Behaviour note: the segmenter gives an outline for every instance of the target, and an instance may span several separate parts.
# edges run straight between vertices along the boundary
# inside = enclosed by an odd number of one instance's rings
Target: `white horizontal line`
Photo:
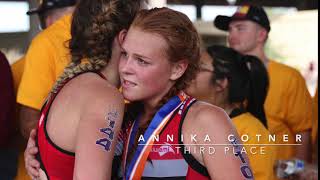
[[[232,146],[236,145],[247,146],[299,146],[303,144],[183,144],[185,146]],[[152,144],[152,145],[148,144],[137,144],[140,146],[154,146],[154,145],[157,146],[179,146],[182,144]]]

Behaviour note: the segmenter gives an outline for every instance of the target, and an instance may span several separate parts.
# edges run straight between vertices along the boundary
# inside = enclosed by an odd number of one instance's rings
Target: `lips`
[[[237,42],[233,40],[229,41],[230,46],[231,45],[233,45],[237,44]]]
[[[122,82],[122,87],[124,88],[128,88],[136,86],[137,84],[132,82],[132,81],[127,80],[123,79]]]
[[[239,44],[239,41],[235,39],[229,39],[229,44],[231,45],[235,45]]]

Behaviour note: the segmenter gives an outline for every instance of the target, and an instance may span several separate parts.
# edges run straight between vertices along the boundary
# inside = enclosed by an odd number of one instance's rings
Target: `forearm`
[[[20,129],[21,133],[25,139],[28,139],[30,134],[31,130],[36,128],[37,127],[37,123],[40,117],[40,111],[39,111],[35,109],[24,106],[21,106],[20,113]]]
[[[296,149],[296,157],[299,159],[303,160],[307,162],[311,162],[311,157],[312,153],[311,146],[311,132],[309,131],[303,131],[305,132],[297,133],[301,135],[301,145],[297,146]]]

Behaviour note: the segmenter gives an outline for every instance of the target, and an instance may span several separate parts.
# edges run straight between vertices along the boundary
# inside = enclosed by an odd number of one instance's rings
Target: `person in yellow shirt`
[[[200,71],[197,76],[188,89],[188,93],[198,99],[218,106],[224,109],[229,115],[240,137],[250,137],[243,142],[253,171],[254,178],[258,180],[268,180],[273,179],[273,174],[274,150],[272,146],[268,146],[268,142],[269,133],[266,128],[267,122],[263,106],[267,94],[268,84],[268,74],[262,62],[254,56],[244,56],[232,49],[222,46],[210,46],[206,51],[202,52],[200,67]],[[256,135],[260,136],[259,140]]]
[[[31,129],[35,128],[40,115],[40,109],[45,99],[56,80],[61,74],[66,65],[70,62],[70,57],[66,42],[70,39],[71,14],[73,11],[77,0],[44,0],[37,9],[28,11],[27,14],[38,14],[42,25],[45,30],[39,33],[33,40],[24,58],[24,68],[17,94],[17,102],[22,105],[20,112],[20,129],[23,136],[27,139],[29,136]],[[14,74],[19,73],[19,71],[14,71]]]
[[[54,1],[50,0],[46,0],[44,1],[40,1],[42,2],[38,8],[28,11],[27,14],[30,15],[37,14],[39,18],[40,24],[41,29],[45,29],[51,25],[59,19],[66,14],[69,14],[72,10],[72,9],[76,2],[75,0],[62,0]],[[17,95],[18,88],[22,77],[25,61],[25,56],[23,56],[10,66],[13,73],[15,91]]]
[[[46,49],[48,47],[64,47],[55,43],[51,43],[61,39],[61,43],[68,39],[58,34],[69,34],[68,25],[70,22],[66,25],[56,26],[55,30],[49,30],[51,33],[43,32],[42,35],[38,35],[31,44],[26,56],[24,56],[11,65],[14,82],[14,87],[17,98],[17,111],[20,112],[17,116],[17,122],[19,120],[20,130],[24,138],[28,138],[30,130],[35,127],[40,115],[41,101],[43,95],[47,95],[49,91],[47,86],[53,86],[51,85],[45,84],[54,77],[58,76],[48,70],[49,69],[55,69],[55,62],[51,59],[55,59],[57,56],[53,57],[54,52]],[[45,29],[49,27],[64,16],[73,12],[74,6],[77,0],[43,0],[38,7],[27,12],[28,16],[34,14],[38,15],[40,21],[41,29]],[[19,158],[19,165],[17,175],[15,179],[20,180],[29,180],[26,172],[24,166],[23,153],[20,153]],[[40,91],[43,90],[44,92],[40,94],[33,91],[36,89]],[[19,89],[20,83],[23,85]],[[57,32],[57,36],[53,34]],[[42,79],[38,77],[42,75]],[[18,135],[19,140],[22,139]],[[51,37],[53,40],[50,42]],[[47,79],[43,78],[47,76]]]
[[[312,102],[311,97],[307,89],[305,81],[298,71],[288,66],[281,64],[269,59],[264,52],[264,47],[271,29],[269,20],[267,15],[262,7],[250,6],[242,6],[237,10],[235,14],[230,17],[226,16],[217,16],[213,24],[219,29],[228,31],[228,40],[230,47],[243,54],[252,55],[257,56],[264,64],[268,70],[270,81],[270,86],[266,100],[265,107],[267,118],[268,129],[270,133],[280,137],[284,135],[288,135],[289,142],[284,142],[281,137],[277,139],[277,143],[282,144],[286,143],[291,144],[295,144],[295,136],[301,136],[301,141],[298,146],[289,145],[283,146],[277,146],[277,159],[287,159],[298,158],[302,160],[309,161],[310,159],[310,137],[312,121]]]

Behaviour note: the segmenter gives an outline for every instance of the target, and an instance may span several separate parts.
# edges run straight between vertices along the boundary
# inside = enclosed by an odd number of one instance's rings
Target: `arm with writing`
[[[222,109],[215,107],[210,106],[210,107],[202,109],[200,114],[196,116],[197,122],[195,126],[195,131],[201,138],[207,135],[213,138],[213,141],[209,144],[221,144],[222,146],[218,145],[213,147],[215,148],[215,154],[210,154],[207,150],[202,156],[203,162],[207,169],[211,178],[216,180],[233,179],[253,179],[253,175],[251,170],[247,156],[239,151],[242,147],[240,140],[236,131],[227,115]],[[233,141],[231,143],[228,139],[228,135],[234,135]],[[204,142],[198,142],[201,144],[205,144],[209,142],[202,141]],[[230,150],[226,150],[227,147]],[[235,151],[231,150],[235,148]]]
[[[124,110],[124,101],[120,93],[113,89],[114,93],[109,91],[107,97],[92,100],[92,102],[87,102],[87,106],[82,113],[77,132],[75,153],[76,161],[75,159],[74,180],[89,179],[103,180],[111,178],[112,161],[113,161],[115,147],[117,142],[117,137],[121,127]]]

